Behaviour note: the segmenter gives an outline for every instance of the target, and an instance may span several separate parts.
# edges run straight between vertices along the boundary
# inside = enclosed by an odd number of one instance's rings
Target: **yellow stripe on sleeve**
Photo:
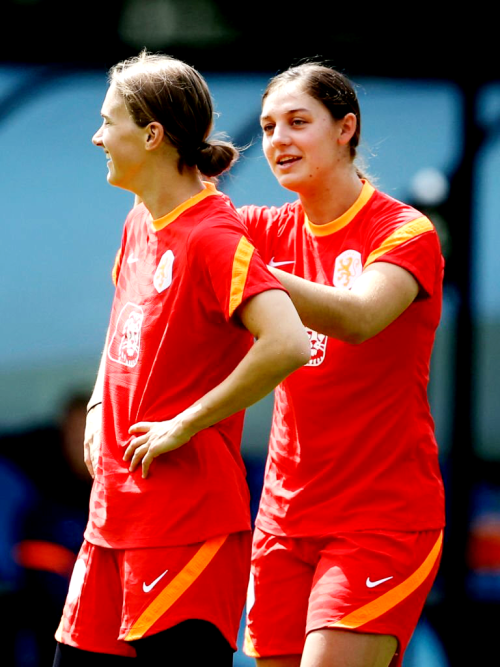
[[[386,238],[380,247],[370,253],[365,263],[365,267],[373,262],[383,255],[389,252],[404,243],[424,233],[434,229],[432,223],[424,215],[400,227],[392,234]]]
[[[229,303],[229,316],[232,316],[234,312],[242,302],[248,272],[251,259],[255,250],[254,246],[243,236],[242,236],[238,244],[233,261],[230,298]]]
[[[438,539],[427,557],[420,567],[408,578],[400,584],[378,598],[346,616],[328,627],[347,628],[357,628],[379,617],[391,609],[415,591],[425,580],[432,570],[440,554],[443,540],[443,532],[441,531]]]
[[[122,252],[121,247],[117,252],[115,258],[114,265],[112,271],[112,280],[115,287],[116,287],[121,266],[122,258]]]
[[[199,577],[215,556],[226,541],[228,536],[224,535],[213,538],[205,542],[186,565],[159,594],[145,610],[131,628],[125,638],[126,642],[141,638],[149,629],[179,598]]]

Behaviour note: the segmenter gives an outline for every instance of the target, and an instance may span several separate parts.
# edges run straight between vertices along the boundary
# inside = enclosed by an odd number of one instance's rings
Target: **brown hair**
[[[343,74],[332,68],[317,62],[306,62],[289,68],[271,79],[262,97],[263,102],[269,94],[282,85],[294,82],[300,83],[306,93],[321,103],[327,108],[334,120],[341,120],[347,113],[354,113],[357,121],[356,130],[349,143],[351,159],[355,158],[360,139],[361,127],[361,117],[359,105],[353,84]]]
[[[109,80],[123,97],[126,106],[134,122],[140,127],[145,127],[152,122],[159,122],[163,127],[166,140],[176,148],[179,154],[178,170],[181,174],[184,166],[192,167],[196,166],[202,174],[211,177],[217,176],[230,167],[238,157],[238,150],[229,142],[208,138],[213,122],[213,104],[206,81],[195,69],[180,60],[161,54],[153,54],[143,51],[140,55],[117,64],[109,71]]]

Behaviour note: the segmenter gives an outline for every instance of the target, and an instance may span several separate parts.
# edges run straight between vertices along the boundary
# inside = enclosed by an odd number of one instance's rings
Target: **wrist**
[[[201,408],[201,404],[198,403],[188,408],[177,416],[176,420],[181,430],[189,439],[201,430],[202,430],[203,426],[199,424],[199,415]]]
[[[87,407],[87,415],[96,407],[99,405],[102,405],[102,401],[96,401],[94,402],[89,402],[88,406]]]

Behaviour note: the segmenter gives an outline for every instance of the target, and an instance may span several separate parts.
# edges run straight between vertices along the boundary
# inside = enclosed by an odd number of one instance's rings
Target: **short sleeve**
[[[443,268],[443,260],[438,236],[434,227],[428,218],[422,216],[393,227],[378,229],[371,239],[370,250],[364,263],[365,267],[377,261],[387,262],[400,266],[410,272],[416,279],[425,294],[432,296],[437,281],[441,279]]]
[[[218,221],[214,223],[197,228],[191,244],[192,255],[191,260],[201,266],[203,272],[210,284],[225,319],[229,320],[240,305],[253,296],[269,289],[279,289],[285,291],[280,282],[270,273],[252,242],[248,238],[245,228],[236,221]]]
[[[290,226],[294,227],[296,214],[296,204],[286,204],[279,208],[273,207],[244,206],[237,209],[249,239],[256,248],[267,264],[273,257],[276,244],[285,230]]]

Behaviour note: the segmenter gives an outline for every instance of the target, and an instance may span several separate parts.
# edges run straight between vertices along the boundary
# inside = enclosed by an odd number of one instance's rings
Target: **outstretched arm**
[[[366,268],[350,290],[318,284],[295,276],[278,269],[269,269],[287,289],[304,324],[317,332],[351,343],[361,343],[379,333],[401,315],[417,296],[419,289],[419,284],[409,271],[390,263],[376,262]]]
[[[123,458],[129,462],[132,471],[142,464],[142,476],[147,477],[151,463],[155,457],[184,445],[197,433],[250,406],[265,396],[290,373],[306,363],[310,357],[309,339],[288,295],[284,291],[272,289],[258,294],[240,306],[238,313],[242,322],[255,338],[255,343],[239,364],[225,380],[173,419],[163,422],[144,422],[133,425],[129,432],[138,435],[130,444]]]

